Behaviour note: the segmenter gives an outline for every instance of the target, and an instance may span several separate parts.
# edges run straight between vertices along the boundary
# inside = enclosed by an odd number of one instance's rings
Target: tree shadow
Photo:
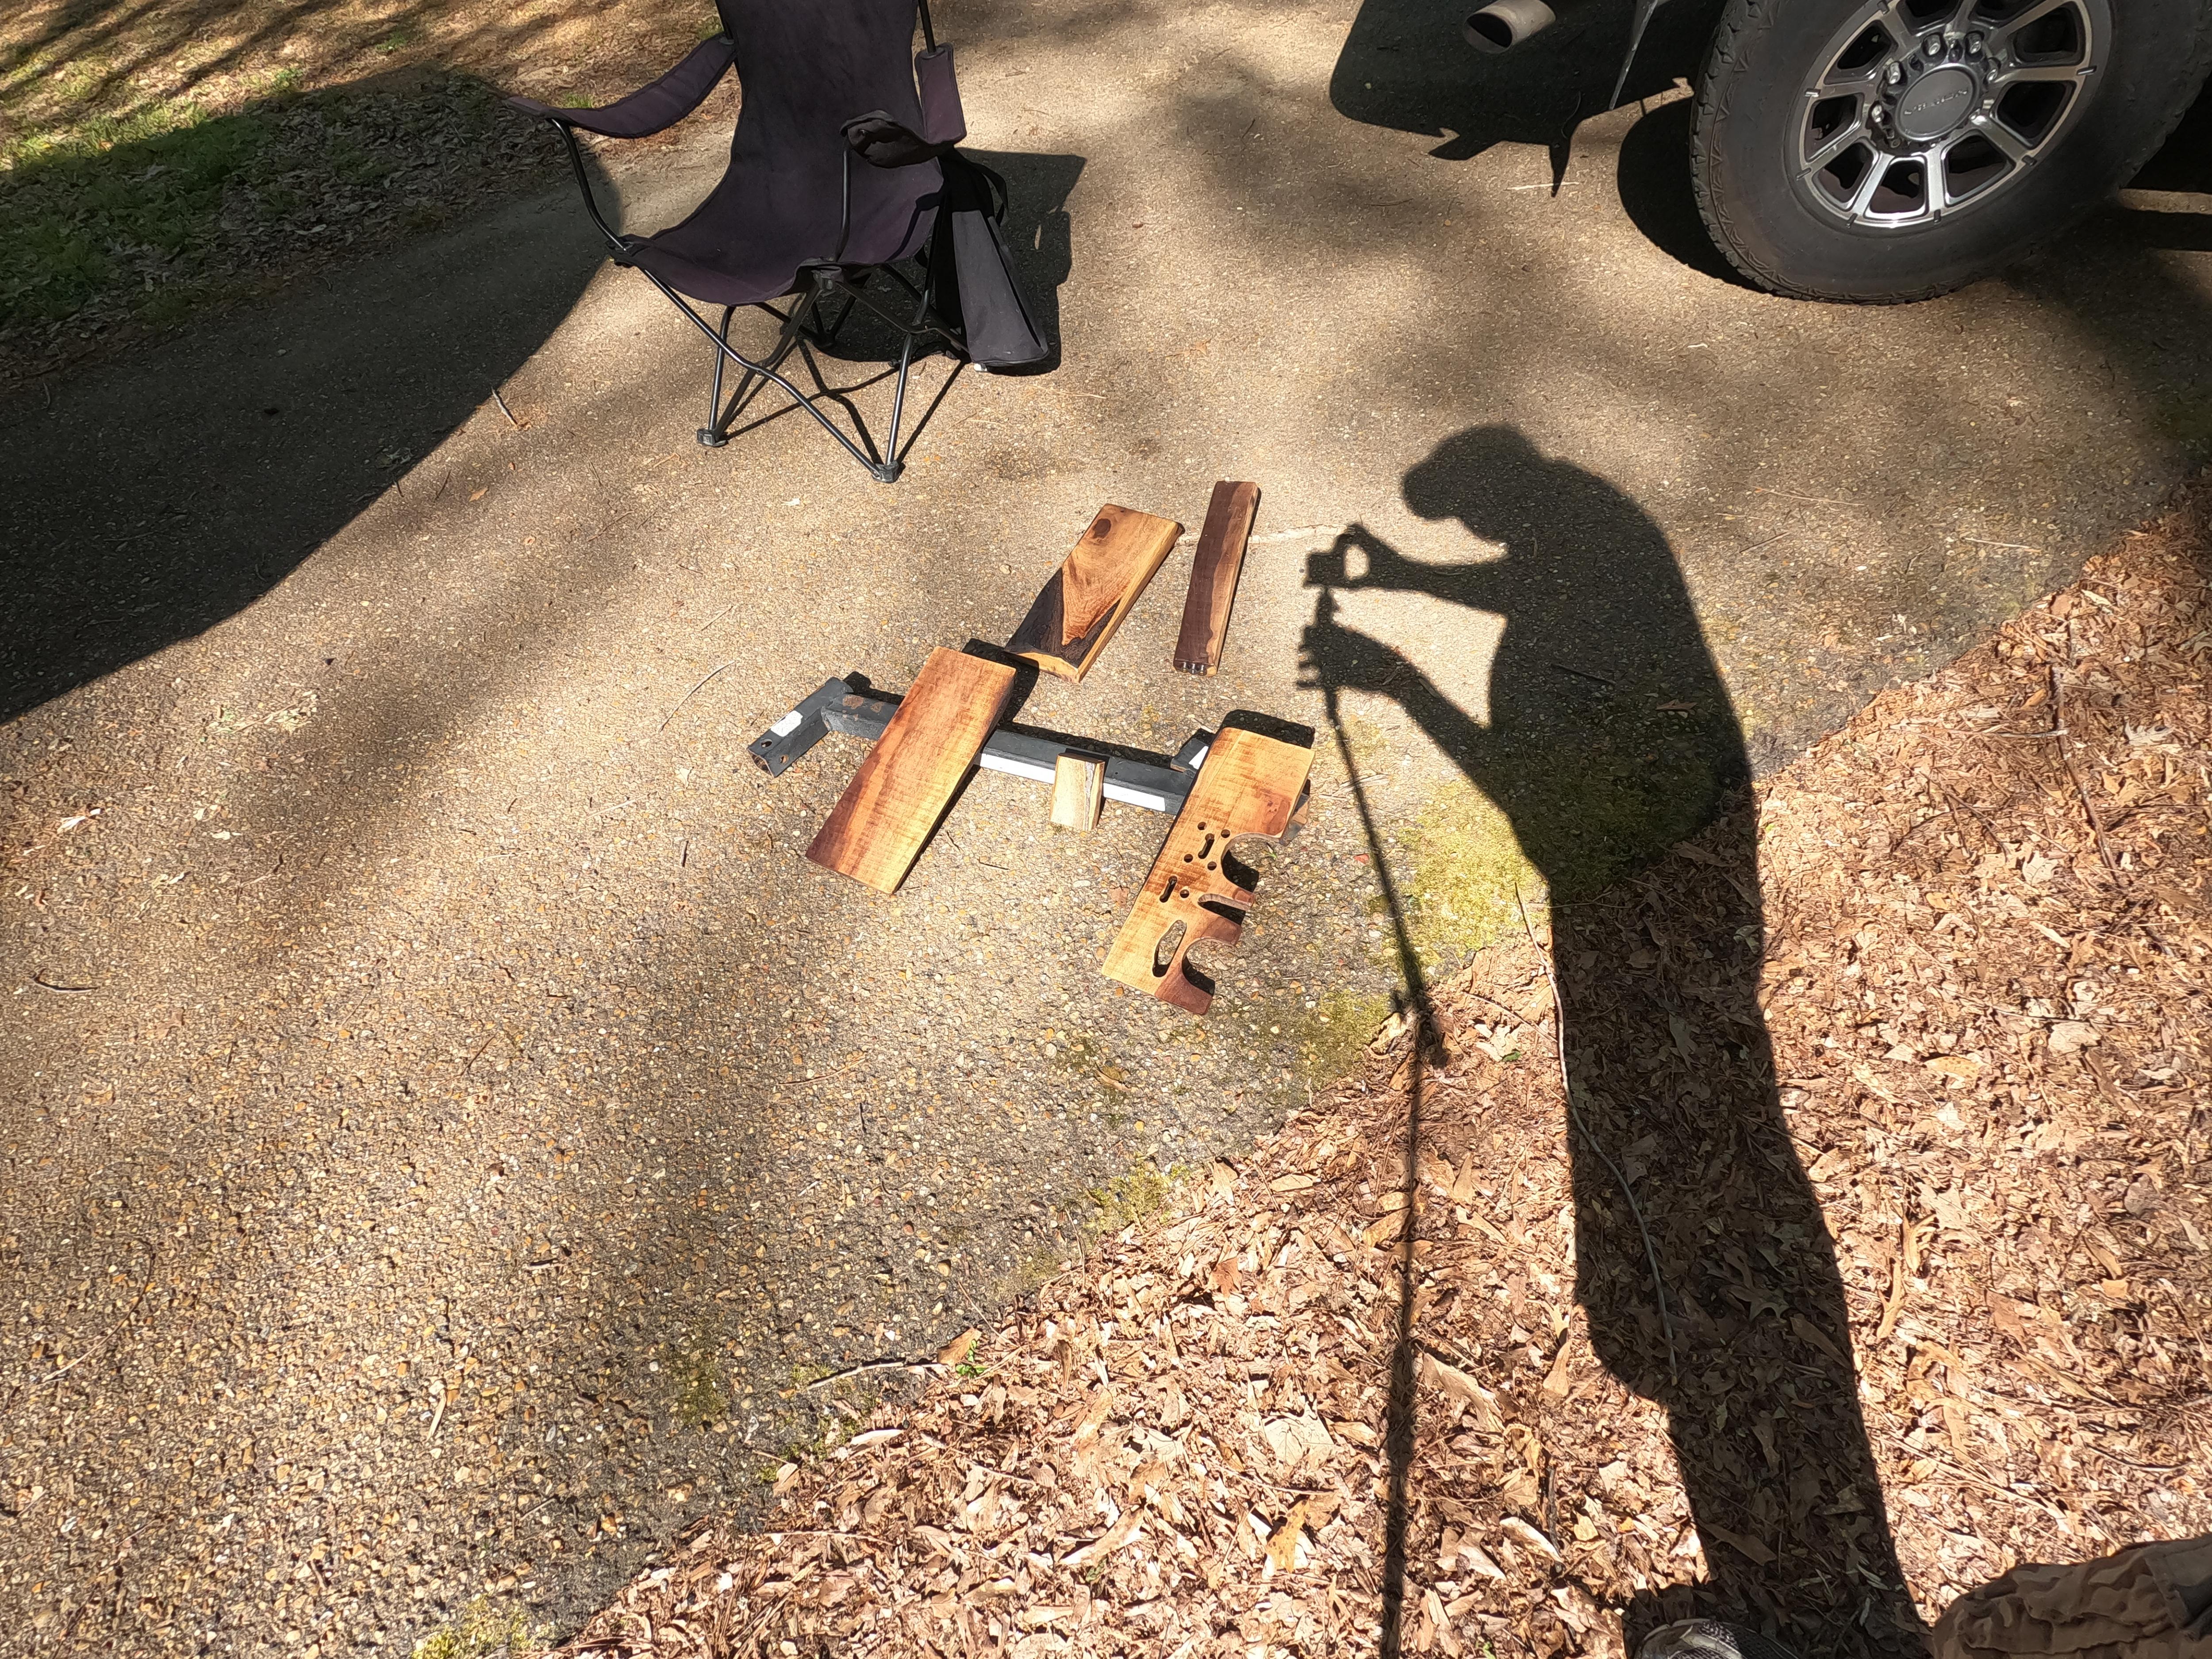
[[[1511,821],[1523,852],[1548,883],[1569,1082],[1577,1285],[1595,1353],[1621,1382],[1664,1406],[1710,1576],[1640,1595],[1626,1613],[1631,1644],[1663,1620],[1703,1613],[1762,1626],[1809,1655],[1915,1652],[1920,1627],[1897,1564],[1856,1391],[1843,1289],[1820,1206],[1794,1152],[1757,997],[1764,944],[1753,816],[1741,808],[1750,770],[1742,733],[1667,538],[1634,502],[1589,471],[1540,453],[1515,429],[1488,427],[1452,436],[1405,476],[1404,500],[1421,519],[1452,520],[1504,551],[1494,559],[1449,565],[1413,560],[1356,525],[1309,566],[1316,612],[1303,639],[1305,669],[1334,711],[1351,691],[1390,698]],[[1344,623],[1337,595],[1364,590],[1424,594],[1504,618],[1485,720],[1458,707],[1403,653]],[[1632,880],[1680,839],[1711,824],[1687,882]],[[1643,1218],[1625,1201],[1606,1148],[1633,1188]],[[1410,995],[1422,997],[1418,962],[1405,950]],[[1410,1425],[1394,1420],[1392,1444],[1411,1444]],[[1643,1240],[1649,1223],[1662,1299]]]
[[[9,557],[0,568],[0,610],[9,617],[9,649],[0,661],[0,721],[210,627],[257,600],[469,417],[542,346],[574,305],[602,258],[582,238],[547,238],[523,251],[502,244],[493,213],[456,234],[413,245],[354,280],[342,278],[266,315],[227,323],[78,374],[58,398],[46,387],[18,396],[4,418],[0,493],[13,503]],[[257,143],[252,111],[104,154],[94,179],[73,162],[77,184],[128,192],[153,168],[173,167],[181,140],[191,157],[234,159]],[[210,159],[204,184],[219,196],[228,184]],[[159,201],[133,211],[157,217]]]
[[[202,97],[226,98],[224,82],[301,81],[318,87],[354,80],[362,70],[441,67],[511,89],[544,61],[539,53],[559,38],[559,19],[539,9],[469,13],[463,35],[450,28],[457,9],[447,0],[401,0],[392,5],[343,11],[307,0],[68,0],[68,3],[23,7],[0,25],[0,105],[40,143],[58,133],[109,139],[148,131]],[[640,85],[670,65],[695,41],[707,12],[611,0],[599,11],[589,64],[556,64],[547,91],[612,90]]]
[[[564,185],[559,196],[484,210],[459,231],[410,242],[374,263],[331,277],[259,314],[234,318],[80,371],[64,386],[33,387],[0,411],[0,495],[12,503],[9,556],[0,565],[0,612],[9,618],[9,649],[0,655],[0,722],[204,630],[256,602],[386,490],[438,492],[444,483],[410,471],[480,410],[551,337],[604,264],[604,250]],[[173,227],[186,240],[237,191],[239,167],[272,143],[258,108],[58,165],[58,181],[78,204],[99,197],[117,224]],[[1076,156],[985,154],[1010,182],[1009,240],[1057,357],[1059,289],[1073,265],[1067,198],[1084,162]],[[662,394],[689,417],[708,383],[703,360],[696,378],[670,381]]]

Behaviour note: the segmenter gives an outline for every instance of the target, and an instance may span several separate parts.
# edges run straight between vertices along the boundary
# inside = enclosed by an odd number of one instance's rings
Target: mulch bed
[[[2023,1561],[2066,1561],[2212,1528],[2212,1201],[2208,1203],[2212,713],[2203,678],[2212,635],[2204,491],[1945,672],[1887,694],[1726,819],[1634,879],[1491,949],[1377,1035],[1354,1074],[1237,1168],[1219,1164],[939,1364],[914,1404],[848,1405],[843,1443],[783,1472],[764,1531],[712,1523],[682,1540],[571,1644],[571,1651],[664,1655],[1467,1653],[1617,1656],[1661,1620],[1710,1611],[1764,1626],[1808,1655],[1907,1651],[1950,1599]]]

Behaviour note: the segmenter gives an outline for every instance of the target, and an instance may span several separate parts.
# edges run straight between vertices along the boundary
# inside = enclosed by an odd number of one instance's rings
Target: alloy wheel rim
[[[2111,0],[1873,0],[1832,38],[1802,87],[1790,160],[1801,189],[1832,218],[1870,229],[1910,229],[1983,205],[2021,183],[2076,127],[2110,53]]]

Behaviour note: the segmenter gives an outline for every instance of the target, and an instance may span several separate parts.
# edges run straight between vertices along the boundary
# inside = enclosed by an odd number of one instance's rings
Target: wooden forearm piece
[[[1259,491],[1256,483],[1224,481],[1215,484],[1195,553],[1179,635],[1174,653],[1174,666],[1185,672],[1211,676],[1218,669],[1224,648],[1228,622],[1256,509]]]
[[[1008,650],[1064,678],[1079,682],[1093,665],[1182,532],[1176,521],[1109,504],[1100,513],[1040,592],[1027,617],[1006,645]]]

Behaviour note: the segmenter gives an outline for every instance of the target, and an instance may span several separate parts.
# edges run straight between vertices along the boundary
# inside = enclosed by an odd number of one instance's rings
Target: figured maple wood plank
[[[1296,808],[1312,763],[1312,748],[1232,727],[1217,734],[1200,775],[1101,969],[1105,976],[1195,1013],[1205,1013],[1213,998],[1214,984],[1187,956],[1192,946],[1208,939],[1231,946],[1241,938],[1242,922],[1255,897],[1249,884],[1255,875],[1232,855],[1231,842],[1243,836],[1279,836]]]
[[[1102,758],[1067,751],[1056,757],[1050,807],[1051,823],[1087,833],[1097,824],[1103,806],[1106,763]]]
[[[886,893],[895,891],[966,776],[1011,696],[1016,670],[945,647],[934,650],[908,694],[807,849],[809,860]]]
[[[1182,526],[1172,520],[1109,504],[1104,507],[1040,592],[1024,622],[1008,642],[1007,649],[1061,678],[1080,681],[1103,649],[1182,532]]]
[[[1228,621],[1256,508],[1259,492],[1257,483],[1223,480],[1215,483],[1197,547],[1173,663],[1182,672],[1210,676],[1220,662]]]

